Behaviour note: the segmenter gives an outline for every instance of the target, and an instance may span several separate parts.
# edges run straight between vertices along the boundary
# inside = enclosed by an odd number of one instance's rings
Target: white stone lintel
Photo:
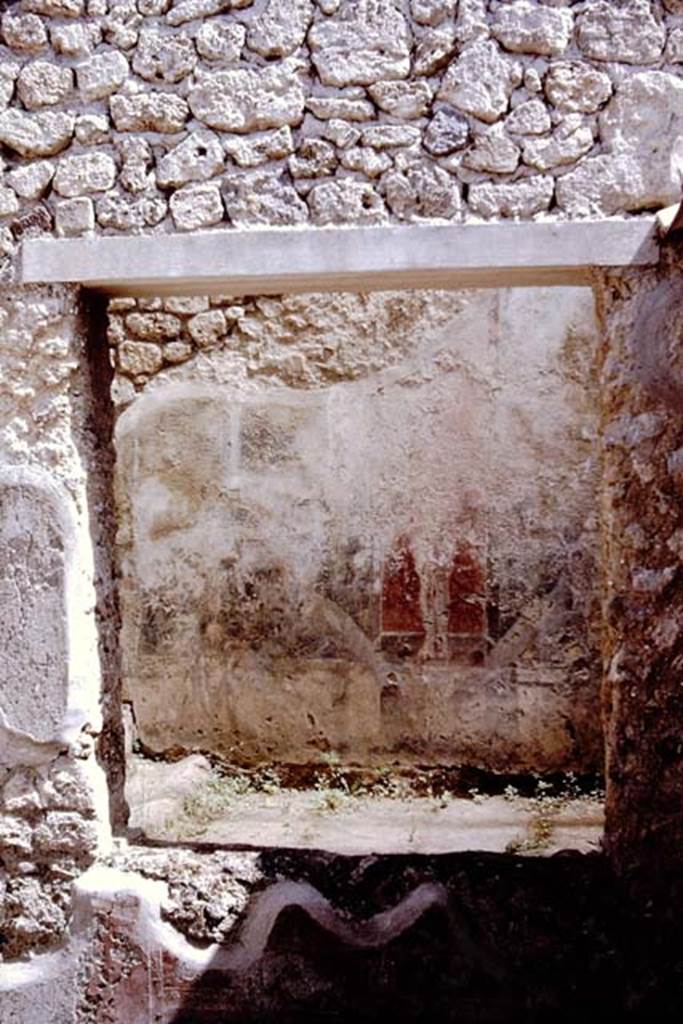
[[[360,291],[412,288],[473,288],[588,284],[595,269],[640,267],[657,264],[659,252],[655,217],[564,222],[524,222],[370,227],[222,230],[201,233],[130,237],[102,236],[73,239],[36,238],[23,242],[22,277],[23,284],[69,282],[112,295],[208,294],[212,293],[253,294],[312,291]]]

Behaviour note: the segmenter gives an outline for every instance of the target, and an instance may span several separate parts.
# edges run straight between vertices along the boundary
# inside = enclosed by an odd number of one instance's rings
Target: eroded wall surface
[[[590,289],[526,290],[507,292],[412,292],[370,296],[301,296],[249,300],[211,299],[113,300],[109,334],[118,367],[114,388],[121,405],[116,434],[124,699],[131,702],[141,747],[151,753],[204,750],[238,762],[278,761],[304,763],[332,757],[350,764],[469,764],[500,771],[598,770],[601,763],[597,423],[594,365],[599,343]]]
[[[83,321],[76,293],[62,288],[38,288],[17,293],[0,291],[0,769],[0,959],[13,959],[54,945],[63,934],[70,916],[72,881],[94,861],[98,844],[107,832],[107,800],[104,780],[95,763],[94,738],[100,730],[100,673],[94,617],[94,569],[85,474],[86,429],[82,377]]]
[[[606,718],[611,724],[607,734],[608,811],[611,854],[624,867],[637,867],[639,886],[658,889],[664,921],[670,914],[670,898],[680,884],[681,817],[678,810],[683,767],[681,676],[683,621],[681,570],[683,558],[683,368],[681,346],[681,308],[680,245],[671,246],[658,271],[605,282],[602,299],[611,342],[605,353],[603,371],[603,401],[605,432],[605,521],[608,584],[605,618],[607,627]]]
[[[10,276],[18,241],[38,232],[68,237],[86,234],[185,231],[225,226],[363,224],[402,221],[624,215],[671,204],[680,197],[680,137],[683,132],[683,14],[678,0],[488,0],[138,0],[23,0],[4,5],[0,26],[0,267]]]

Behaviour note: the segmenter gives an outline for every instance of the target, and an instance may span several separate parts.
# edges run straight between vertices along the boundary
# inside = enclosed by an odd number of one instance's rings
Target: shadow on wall
[[[209,967],[182,994],[181,1005],[168,1020],[168,1024],[336,1021],[426,1021],[461,1022],[570,1021],[579,1013],[592,1020],[625,1007],[628,950],[623,949],[624,921],[602,858],[571,856],[541,860],[477,854],[436,858],[338,858],[312,853],[304,857],[275,852],[263,855],[270,876],[299,873],[300,881],[276,883],[256,898],[241,932],[242,970],[224,968],[236,947],[220,950]]]

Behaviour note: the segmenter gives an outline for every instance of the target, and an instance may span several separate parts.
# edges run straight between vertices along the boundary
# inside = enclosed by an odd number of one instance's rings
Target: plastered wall
[[[118,546],[121,585],[123,697],[131,706],[138,744],[151,756],[203,751],[235,763],[306,763],[471,765],[500,772],[601,770],[598,410],[594,384],[599,332],[590,288],[459,292],[432,292],[213,299],[113,300],[108,335],[115,364]]]

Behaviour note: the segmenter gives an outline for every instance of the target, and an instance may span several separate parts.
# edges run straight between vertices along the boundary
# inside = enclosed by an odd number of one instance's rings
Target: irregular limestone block
[[[116,94],[110,98],[110,110],[115,128],[119,131],[154,131],[164,133],[175,133],[182,130],[189,115],[187,103],[183,98],[169,93],[149,92],[132,95]]]
[[[49,811],[34,832],[34,847],[38,856],[44,858],[67,854],[87,857],[92,860],[97,844],[97,835],[95,823],[84,818],[81,814],[71,811]]]
[[[0,184],[0,217],[8,216],[17,212],[19,208],[19,202],[16,193],[11,187]]]
[[[164,33],[152,28],[145,28],[141,33],[132,62],[134,71],[148,82],[177,83],[189,75],[194,68],[197,61],[197,56],[193,42],[189,35]]]
[[[382,190],[389,208],[398,219],[409,222],[414,221],[437,219],[451,220],[459,217],[461,209],[460,188],[455,178],[446,171],[428,162],[424,161],[413,164],[402,170],[396,169],[387,173],[382,180]]]
[[[614,151],[630,148],[635,150],[642,159],[649,157],[660,160],[669,152],[677,136],[683,133],[683,81],[675,75],[657,71],[647,71],[632,76],[626,79],[600,117],[600,129],[603,142]]]
[[[68,57],[82,57],[91,53],[93,49],[101,40],[102,33],[100,27],[96,24],[86,24],[78,22],[60,22],[52,25],[50,29],[50,40],[55,53]]]
[[[361,137],[363,144],[381,150],[414,145],[421,140],[421,132],[418,127],[411,125],[396,125],[382,124],[364,127],[361,131]]]
[[[296,179],[325,177],[333,173],[337,163],[337,156],[333,146],[321,139],[311,138],[303,140],[295,156],[288,161],[288,166],[292,177]]]
[[[82,144],[87,146],[100,144],[110,140],[110,124],[109,119],[106,115],[92,114],[77,115],[74,133],[76,140]]]
[[[457,0],[411,0],[410,10],[412,18],[419,24],[428,25],[433,27],[439,24],[447,18],[452,17],[457,5]]]
[[[197,230],[220,222],[224,216],[223,204],[218,186],[205,184],[203,185],[189,185],[173,194],[170,200],[170,210],[176,227],[180,230]]]
[[[519,105],[507,118],[505,122],[505,128],[510,134],[527,135],[540,135],[550,131],[551,127],[551,120],[545,104],[540,99],[531,99]]]
[[[89,102],[104,98],[114,93],[123,85],[129,74],[128,60],[123,53],[116,51],[110,51],[103,53],[97,54],[76,67],[77,82],[80,95],[85,100]]]
[[[566,50],[571,39],[573,27],[573,17],[570,11],[565,8],[540,7],[526,0],[517,0],[512,4],[500,7],[494,15],[491,26],[491,32],[505,49],[515,52],[554,56],[561,54]]]
[[[19,65],[8,61],[0,65],[0,109],[6,108],[10,102],[14,93],[16,79],[19,73]]]
[[[457,51],[456,29],[448,22],[433,29],[429,29],[421,35],[416,44],[413,62],[413,74],[417,77],[428,77],[442,71],[453,58]]]
[[[652,188],[652,171],[641,164],[631,153],[610,155],[600,155],[586,159],[574,170],[559,179],[557,183],[557,202],[559,207],[572,216],[608,216],[626,211],[670,204],[675,200],[671,195],[667,200],[657,198],[660,194],[657,188]],[[677,189],[676,198],[680,195]]]
[[[478,216],[488,219],[503,217],[523,220],[548,210],[554,194],[554,178],[547,176],[536,176],[511,183],[496,184],[485,182],[470,185],[468,196],[468,204],[471,211]]]
[[[168,203],[164,197],[155,194],[132,197],[112,191],[97,201],[96,208],[97,221],[103,227],[125,232],[141,230],[144,226],[155,226],[163,220],[167,213]]]
[[[135,136],[124,136],[123,138],[116,140],[116,147],[122,162],[119,177],[119,183],[127,191],[134,193],[143,192],[154,186],[154,176],[151,170],[153,157],[151,147],[146,139]]]
[[[390,0],[345,0],[333,17],[315,22],[308,36],[314,65],[323,83],[339,87],[351,85],[369,85],[382,79],[404,79],[409,75],[411,41],[409,28],[405,18]]]
[[[116,179],[116,164],[108,154],[95,151],[63,157],[59,160],[53,181],[54,191],[67,198],[76,197],[109,190],[113,186]]]
[[[619,4],[611,0],[598,0],[589,4],[577,20],[577,42],[584,55],[594,60],[617,61],[634,64],[647,64],[655,62],[661,57],[666,37],[665,27],[654,18],[650,0],[620,0]]]
[[[423,116],[427,113],[433,96],[432,88],[428,83],[421,81],[404,81],[399,80],[379,82],[369,87],[369,94],[378,107],[393,116],[402,119],[411,119]]]
[[[358,172],[369,178],[376,178],[392,166],[392,159],[385,153],[381,153],[370,147],[358,146],[352,146],[340,153],[340,164],[347,169]]]
[[[175,365],[185,362],[192,356],[193,348],[189,343],[177,341],[179,342],[169,342],[164,345],[162,350],[163,354],[163,358],[166,363]]]
[[[458,42],[463,46],[479,39],[486,38],[489,34],[489,29],[486,5],[486,0],[459,0],[456,28]]]
[[[204,349],[209,348],[219,343],[225,336],[227,332],[227,321],[223,311],[218,308],[204,312],[198,313],[188,321],[187,326],[188,333],[197,346]]]
[[[665,58],[667,62],[674,63],[683,63],[683,28],[673,28],[668,37]]]
[[[417,41],[413,65],[413,72],[415,76],[431,76],[442,70],[449,62],[455,54],[457,44],[455,28],[450,24],[446,23],[434,29],[427,30]]]
[[[318,225],[335,224],[376,224],[387,220],[386,210],[381,198],[370,184],[350,179],[343,179],[336,181],[324,182],[314,187],[309,195],[308,200],[312,220]]]
[[[65,67],[46,61],[34,61],[24,66],[19,74],[17,81],[17,91],[22,102],[26,108],[32,110],[54,105],[64,101],[71,91],[73,83],[73,73],[70,68]]]
[[[455,107],[488,123],[493,123],[507,111],[512,90],[522,81],[522,73],[518,64],[501,54],[496,44],[490,41],[480,41],[467,48],[449,68],[445,75],[438,95]]]
[[[15,169],[7,175],[8,182],[20,197],[27,199],[37,199],[45,192],[54,174],[54,164],[50,161],[36,161]]]
[[[207,18],[220,13],[231,5],[229,0],[181,0],[181,2],[173,5],[166,15],[166,22],[170,25],[175,27],[190,21],[203,18]],[[231,6],[238,6],[235,2]]]
[[[245,132],[298,124],[303,119],[304,95],[302,87],[295,75],[294,68],[286,63],[256,69],[244,68],[226,70],[208,73],[201,77],[189,94],[190,109],[196,118],[209,127],[225,131]]]
[[[206,60],[213,62],[229,64],[239,61],[246,37],[246,27],[235,23],[216,21],[207,21],[202,24],[197,33],[195,41],[198,53]]]
[[[29,12],[50,17],[59,17],[74,18],[81,17],[85,11],[85,0],[23,0],[22,4],[22,8]]]
[[[569,115],[549,138],[528,140],[523,147],[524,162],[543,172],[556,167],[574,163],[582,156],[589,152],[593,145],[594,139],[590,126],[581,123],[581,115]]]
[[[425,149],[433,155],[439,157],[446,156],[466,146],[469,139],[469,122],[462,114],[444,107],[436,113],[429,123],[424,133],[423,142]]]
[[[143,341],[161,342],[178,336],[181,331],[181,322],[177,317],[168,312],[134,312],[127,316],[125,321],[126,329],[136,338]]]
[[[4,470],[0,476],[0,606],[0,648],[2,652],[0,684],[0,722],[39,740],[50,740],[59,733],[68,704],[69,670],[67,587],[67,519],[56,495],[31,477],[13,479],[13,471]]]
[[[157,183],[163,187],[178,187],[191,182],[205,181],[220,173],[224,165],[223,149],[218,138],[213,132],[206,130],[198,130],[191,133],[177,146],[157,162]]]
[[[519,163],[520,157],[520,149],[506,133],[502,124],[497,124],[477,138],[473,146],[468,150],[463,159],[463,164],[469,168],[475,170],[500,174],[511,173],[515,171]]]
[[[333,119],[341,119],[356,122],[360,122],[373,119],[375,115],[375,111],[371,103],[366,100],[349,98],[342,96],[308,96],[305,103],[306,108],[312,112],[314,116],[322,120]]]
[[[125,341],[120,346],[118,352],[118,363],[122,372],[133,377],[145,376],[154,373],[160,369],[163,363],[162,348],[152,343]]]
[[[12,11],[6,11],[3,15],[0,24],[4,41],[8,47],[21,51],[33,52],[42,50],[46,46],[48,41],[47,30],[42,20],[36,14],[16,14]]]
[[[50,156],[59,152],[68,146],[73,136],[75,116],[67,113],[42,111],[35,113],[28,113],[18,109],[9,109],[0,113],[0,142],[21,155],[30,158]]]
[[[564,113],[593,113],[606,103],[612,94],[612,85],[608,75],[595,69],[581,61],[559,61],[551,64],[544,80],[545,95],[552,104]]]
[[[314,8],[312,0],[268,0],[266,7],[252,23],[247,38],[248,47],[253,51],[265,57],[282,57],[291,54],[303,43],[313,16]]]
[[[165,311],[176,314],[191,316],[209,309],[209,299],[205,296],[172,296],[163,300],[163,307]],[[130,300],[134,304],[134,300]]]
[[[231,222],[236,226],[247,226],[257,224],[266,224],[274,226],[289,226],[305,223],[308,219],[308,208],[292,186],[283,177],[280,173],[266,169],[226,179],[223,192],[226,209]]]
[[[65,200],[56,204],[55,213],[55,222],[56,232],[59,237],[77,237],[93,231],[95,226],[95,218],[93,202],[89,197],[80,197]]]
[[[238,166],[248,168],[256,167],[274,160],[279,160],[291,154],[295,148],[290,127],[286,126],[282,128],[247,136],[241,135],[223,136],[223,147],[225,154],[233,159]],[[310,139],[311,143],[319,140]]]

